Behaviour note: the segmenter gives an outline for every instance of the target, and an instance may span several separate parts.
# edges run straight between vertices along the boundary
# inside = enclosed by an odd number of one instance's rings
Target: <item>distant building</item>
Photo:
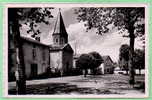
[[[76,62],[80,56],[80,54],[75,54],[73,57],[73,68],[76,68]]]
[[[115,69],[114,67],[114,74],[126,74],[126,71],[121,69],[120,67],[116,67]]]
[[[104,74],[113,74],[114,73],[114,69],[113,62],[110,56],[102,56],[103,59],[103,63],[99,66],[98,70],[102,71],[99,73]]]
[[[114,63],[111,58],[110,56],[102,56],[103,60],[103,62],[96,70],[96,74],[113,74],[114,72],[114,64],[113,66]],[[73,68],[76,68],[76,62],[80,56],[81,55],[74,55],[73,60]],[[91,69],[88,69],[88,74],[93,74],[93,73]]]

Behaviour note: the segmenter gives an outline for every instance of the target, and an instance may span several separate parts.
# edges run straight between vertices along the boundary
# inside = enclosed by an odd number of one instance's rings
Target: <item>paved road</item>
[[[134,94],[132,93],[139,94],[143,94],[143,92],[144,91],[131,88],[131,87],[128,83],[128,81],[129,77],[125,75],[115,74],[110,74],[112,75],[107,75],[89,76],[85,77],[81,76],[73,76],[65,77],[53,78],[38,80],[33,80],[27,81],[27,93],[30,94]],[[14,94],[15,88],[15,82],[10,82],[9,85],[9,89],[10,93]],[[142,77],[140,76],[136,77],[136,80],[141,81],[145,80],[144,79],[142,75]]]

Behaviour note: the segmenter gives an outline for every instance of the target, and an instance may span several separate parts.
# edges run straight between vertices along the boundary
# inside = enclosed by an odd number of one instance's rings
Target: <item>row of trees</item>
[[[129,47],[130,49],[129,45],[125,44],[121,46],[119,52],[120,50],[119,57],[119,67],[124,70],[125,70],[128,75],[129,68],[128,64],[129,58]],[[141,69],[144,69],[145,67],[145,51],[140,49],[135,49],[133,56],[134,67],[135,69],[139,69],[139,74],[141,74]]]
[[[83,25],[86,27],[87,31],[93,29],[91,28],[96,28],[97,30],[97,32],[96,33],[100,35],[106,34],[111,29],[108,27],[111,23],[112,24],[120,30],[122,31],[119,33],[122,33],[127,30],[128,31],[128,35],[124,35],[124,36],[129,38],[130,39],[129,50],[129,55],[130,55],[128,59],[129,73],[130,71],[129,76],[130,76],[129,83],[133,85],[135,82],[134,61],[133,62],[134,48],[135,38],[144,36],[145,32],[145,12],[145,8],[143,7],[81,7],[78,9],[76,9],[75,13],[78,15],[77,18],[80,21],[87,22]]]
[[[99,67],[102,62],[103,64],[103,60],[100,54],[96,52],[91,52],[87,54],[82,54],[78,59],[76,62],[77,69],[78,68],[79,68],[83,70],[84,70],[85,74],[84,72],[84,76],[85,78],[87,74],[87,70],[90,69],[93,71],[93,74],[96,74],[96,68],[98,68]]]

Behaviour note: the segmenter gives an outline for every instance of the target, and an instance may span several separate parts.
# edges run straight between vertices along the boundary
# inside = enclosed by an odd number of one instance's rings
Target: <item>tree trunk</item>
[[[13,42],[15,47],[16,59],[16,74],[15,72],[16,80],[16,90],[17,94],[25,94],[26,92],[26,80],[25,71],[24,58],[23,53],[22,42],[20,37],[19,24],[19,18],[17,13],[17,9],[13,8],[10,10],[8,10],[8,22],[11,23],[9,27],[13,27],[11,29],[13,30],[9,30],[9,32],[12,31],[13,38]]]
[[[129,34],[130,38],[130,43],[129,56],[129,78],[130,76],[129,83],[132,85],[136,84],[135,83],[135,77],[134,64],[133,60],[134,50],[134,44],[135,38],[134,33],[134,29],[131,28],[129,31],[130,35]]]
[[[126,70],[126,75],[128,75],[128,70]]]
[[[141,69],[139,67],[139,75],[141,75]]]
[[[96,71],[94,67],[92,70],[94,76],[95,74],[96,76]]]
[[[88,76],[87,75],[87,69],[84,69],[84,77]]]

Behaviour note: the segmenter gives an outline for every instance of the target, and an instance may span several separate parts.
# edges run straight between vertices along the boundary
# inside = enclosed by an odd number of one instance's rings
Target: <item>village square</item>
[[[145,7],[129,8],[101,8],[92,7],[88,8],[84,7],[62,8],[47,7],[45,8],[8,8],[8,95],[18,95],[22,94],[27,95],[66,95],[70,95],[74,94],[79,95],[87,95],[91,94],[100,95],[109,95],[113,94],[120,95],[128,95],[132,94],[141,95],[145,95],[145,53],[144,22],[145,15],[144,17]],[[113,16],[119,12],[122,14]],[[141,39],[137,41],[136,38],[140,37]],[[128,38],[122,37],[128,35]],[[11,17],[13,13],[15,17]],[[135,19],[133,21],[129,19]]]

